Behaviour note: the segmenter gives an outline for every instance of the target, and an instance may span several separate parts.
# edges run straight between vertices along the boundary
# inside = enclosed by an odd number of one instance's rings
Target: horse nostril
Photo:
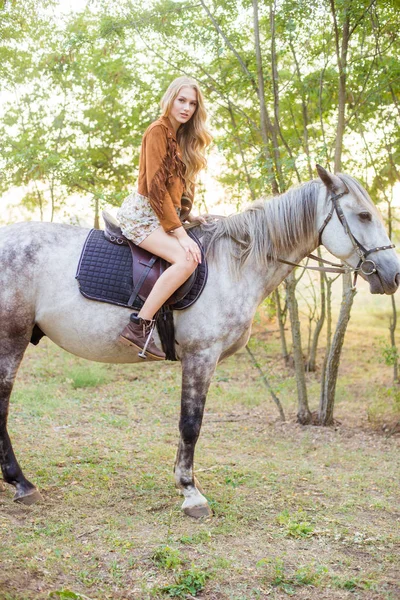
[[[395,277],[395,281],[398,288],[400,284],[400,273],[397,273]]]

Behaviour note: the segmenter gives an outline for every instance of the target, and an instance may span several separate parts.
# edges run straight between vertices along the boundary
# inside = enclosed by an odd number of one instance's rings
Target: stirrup
[[[156,319],[154,317],[151,321],[151,327],[145,343],[143,349],[138,354],[139,357],[143,359],[147,359],[146,351],[154,330],[155,328],[156,323]]]

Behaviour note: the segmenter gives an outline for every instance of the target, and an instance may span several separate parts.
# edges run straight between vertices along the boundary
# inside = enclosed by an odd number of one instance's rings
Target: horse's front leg
[[[182,382],[181,413],[179,426],[180,432],[180,440],[175,465],[175,478],[177,486],[181,489],[185,498],[182,508],[186,515],[198,518],[212,515],[207,501],[196,485],[193,470],[193,466],[195,446],[200,433],[206,398],[212,376],[215,370],[218,357],[209,350],[202,353],[194,353],[182,359]]]

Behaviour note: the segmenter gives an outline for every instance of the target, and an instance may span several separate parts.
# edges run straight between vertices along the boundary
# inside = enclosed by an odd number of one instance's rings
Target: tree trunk
[[[319,411],[319,421],[321,425],[328,426],[333,424],[333,412],[334,406],[336,385],[340,360],[345,334],[350,317],[350,313],[356,291],[352,286],[351,277],[350,273],[343,275],[343,295],[340,313],[333,340],[327,360],[326,369],[326,373],[324,379],[324,385],[322,390]]]
[[[285,316],[281,306],[281,301],[280,294],[277,288],[274,293],[275,303],[277,316],[280,335],[282,354],[286,367],[289,362],[289,355],[287,347],[286,337],[285,332]]]
[[[273,166],[271,163],[271,156],[269,150],[269,141],[268,132],[272,133],[273,128],[267,109],[265,101],[265,93],[262,60],[259,31],[258,8],[258,0],[253,0],[253,13],[254,27],[255,49],[257,70],[258,86],[257,90],[260,106],[261,133],[263,145],[263,150],[267,163],[269,166],[268,171],[271,171],[271,185],[273,194],[278,195],[280,191],[274,172]],[[274,150],[276,154],[276,143]]]
[[[96,229],[100,229],[99,212],[99,200],[96,196],[95,201],[95,205],[94,224],[94,228]]]
[[[261,376],[263,380],[265,385],[270,393],[272,398],[276,405],[278,409],[281,421],[285,422],[285,415],[281,403],[279,399],[274,392],[265,374],[261,368],[253,353],[250,349],[247,343],[246,349],[251,358],[254,365],[257,369]]]
[[[297,283],[293,271],[284,282],[286,282],[287,300],[290,313],[293,347],[293,352],[298,398],[298,409],[297,418],[299,423],[304,424],[310,423],[312,418],[308,403],[303,353],[302,349],[301,338],[300,323],[298,309],[298,305],[295,294],[295,290]]]
[[[322,368],[321,375],[321,385],[320,404],[321,404],[325,387],[326,375],[327,364],[331,346],[332,340],[332,286],[335,279],[330,279],[325,277],[326,289],[326,300],[327,328],[326,347],[325,356]]]
[[[351,276],[347,273],[343,278],[343,291],[341,309],[331,347],[326,362],[326,369],[324,375],[323,387],[321,387],[321,399],[319,413],[319,420],[321,425],[331,425],[333,421],[333,413],[336,385],[341,352],[347,327],[350,317],[350,313],[356,291],[352,287]],[[341,162],[345,121],[346,95],[346,76],[348,47],[350,36],[350,21],[349,4],[345,3],[343,7],[343,23],[341,44],[338,27],[335,0],[330,0],[331,7],[334,23],[335,45],[339,76],[338,83],[338,118],[336,132],[334,171],[339,172],[341,168]]]
[[[393,380],[394,384],[400,383],[399,379],[398,366],[398,354],[395,337],[395,333],[397,325],[397,315],[395,299],[394,295],[392,295],[391,298],[392,311],[392,315],[390,318],[390,323],[389,327],[390,333],[390,339],[393,355]]]
[[[338,117],[336,133],[334,168],[335,172],[341,171],[341,164],[343,141],[345,122],[346,94],[346,80],[347,58],[348,47],[350,35],[350,20],[349,7],[346,3],[343,7],[344,14],[342,34],[341,45],[340,43],[335,4],[334,0],[330,0],[332,13],[334,24],[336,54],[339,74],[338,89]]]
[[[242,161],[242,165],[245,171],[246,178],[247,182],[251,195],[253,201],[257,200],[255,194],[252,184],[251,177],[249,171],[242,144],[240,139],[238,136],[237,142],[240,154]],[[234,131],[236,131],[237,127],[233,109],[231,104],[228,99],[228,108],[231,119],[232,126]]]
[[[321,310],[319,318],[317,321],[310,350],[309,357],[307,365],[307,371],[311,372],[315,372],[316,368],[316,357],[318,346],[319,337],[321,333],[325,321],[326,311],[326,299],[325,280],[325,276],[322,271],[320,274],[320,302]],[[318,256],[321,257],[321,251],[318,247]]]

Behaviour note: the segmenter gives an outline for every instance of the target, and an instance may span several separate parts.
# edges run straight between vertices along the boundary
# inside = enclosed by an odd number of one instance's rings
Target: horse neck
[[[278,262],[278,258],[298,262],[317,246],[318,235],[317,230],[319,199],[321,184],[315,180],[290,190],[281,196],[268,202],[257,202],[250,206],[248,210],[228,218],[210,227],[211,237],[209,242],[210,258],[224,256],[223,264],[236,274],[246,285],[246,281],[256,281],[257,287],[263,287],[264,282],[272,280],[275,287],[286,277],[291,268]],[[231,253],[243,255],[241,260],[233,257]],[[220,273],[224,269],[221,262]]]
[[[245,271],[250,274],[252,273],[264,282],[262,294],[265,297],[275,289],[290,273],[295,267],[281,262],[280,259],[295,263],[299,263],[318,246],[318,224],[321,218],[320,213],[323,209],[324,203],[320,197],[321,187],[315,182],[309,182],[299,188],[292,190],[271,202],[271,211],[267,206],[266,218],[278,219],[279,214],[281,219],[284,212],[286,223],[293,214],[293,222],[290,222],[286,229],[276,222],[271,224],[270,228],[272,241],[271,245],[272,251],[272,256],[267,256],[266,261],[258,260],[255,255],[245,264]],[[277,210],[280,202],[285,203],[281,212]],[[296,240],[296,244],[286,242],[292,235],[292,240]]]

